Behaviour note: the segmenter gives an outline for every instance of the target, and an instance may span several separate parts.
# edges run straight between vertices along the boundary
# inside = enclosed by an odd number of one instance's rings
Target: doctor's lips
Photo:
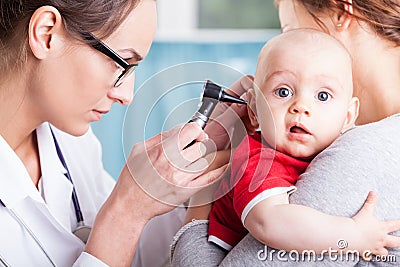
[[[103,114],[106,114],[110,111],[108,110],[92,110],[92,112],[93,112],[95,116],[95,120],[100,120]]]
[[[110,111],[108,110],[92,110],[95,111],[101,114],[106,114]]]

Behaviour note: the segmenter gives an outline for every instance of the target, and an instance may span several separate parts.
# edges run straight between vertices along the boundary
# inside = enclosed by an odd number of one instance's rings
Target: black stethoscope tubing
[[[53,131],[51,127],[50,128],[51,132],[55,145],[57,153],[58,156],[62,164],[66,171],[65,175],[68,180],[70,181],[73,186],[72,195],[72,199],[78,224],[83,224],[84,220],[83,216],[78,199],[73,181],[72,180],[70,173],[65,160],[58,143]]]

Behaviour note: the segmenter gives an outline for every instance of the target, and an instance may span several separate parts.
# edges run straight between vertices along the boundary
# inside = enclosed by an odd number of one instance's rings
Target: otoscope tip
[[[225,92],[224,92],[220,100],[224,102],[236,103],[241,104],[247,104],[247,101],[244,100],[238,97],[233,96]]]

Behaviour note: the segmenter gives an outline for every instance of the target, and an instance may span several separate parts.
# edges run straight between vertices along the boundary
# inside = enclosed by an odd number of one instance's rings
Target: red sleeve
[[[304,171],[308,163],[299,161],[265,146],[260,146],[255,139],[248,139],[248,144],[240,145],[235,153],[232,163],[232,174],[231,181],[235,183],[233,197],[233,203],[235,211],[240,218],[244,209],[251,200],[266,190],[278,187],[290,187],[294,185],[300,173]],[[249,149],[246,154],[246,149]]]

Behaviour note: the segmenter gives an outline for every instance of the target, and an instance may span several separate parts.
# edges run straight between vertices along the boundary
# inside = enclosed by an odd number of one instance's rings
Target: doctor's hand
[[[100,210],[96,218],[85,251],[101,260],[110,266],[130,266],[139,238],[144,227],[151,218],[169,211],[178,205],[184,202],[192,195],[206,186],[215,182],[225,171],[227,165],[219,164],[214,168],[208,168],[210,162],[218,162],[213,157],[215,149],[212,142],[207,142],[207,136],[201,128],[194,122],[181,127],[177,127],[134,146],[111,194]],[[197,141],[186,149],[183,149],[194,140]]]
[[[249,120],[246,105],[238,104],[224,103],[220,102],[216,107],[205,129],[210,138],[214,141],[218,150],[227,149],[231,144],[233,134],[233,130],[237,131],[240,140],[248,133],[252,133],[257,129],[253,129]],[[253,82],[254,78],[250,75],[247,75],[235,82],[230,88],[226,89],[226,92],[236,96],[239,96],[246,101],[246,94],[248,90],[253,87]]]
[[[220,102],[217,105],[205,129],[210,138],[215,144],[218,151],[216,158],[216,162],[219,164],[229,163],[232,155],[232,150],[230,149],[239,143],[246,134],[254,132],[257,129],[253,129],[249,119],[246,105],[240,104],[230,104]],[[215,199],[215,192],[218,186],[218,182],[206,187],[191,197],[189,207],[186,214],[185,224],[195,219],[197,220],[208,219],[209,213],[211,208],[211,204]],[[253,88],[253,76],[247,75],[235,82],[230,88],[226,89],[226,92],[235,96],[239,96],[243,99],[246,100],[247,91],[251,88]]]
[[[144,216],[148,218],[164,213],[170,210],[174,207],[186,201],[192,195],[204,187],[213,183],[222,175],[226,168],[226,165],[214,169],[209,171],[208,168],[213,159],[213,154],[211,152],[216,150],[212,142],[207,142],[207,136],[203,130],[195,123],[190,123],[181,127],[177,127],[169,131],[156,136],[142,143],[135,145],[128,159],[126,168],[129,172],[124,172],[120,179],[129,176],[131,187],[135,189],[135,194],[140,195],[141,209]],[[185,148],[192,140],[196,141],[192,146]]]

